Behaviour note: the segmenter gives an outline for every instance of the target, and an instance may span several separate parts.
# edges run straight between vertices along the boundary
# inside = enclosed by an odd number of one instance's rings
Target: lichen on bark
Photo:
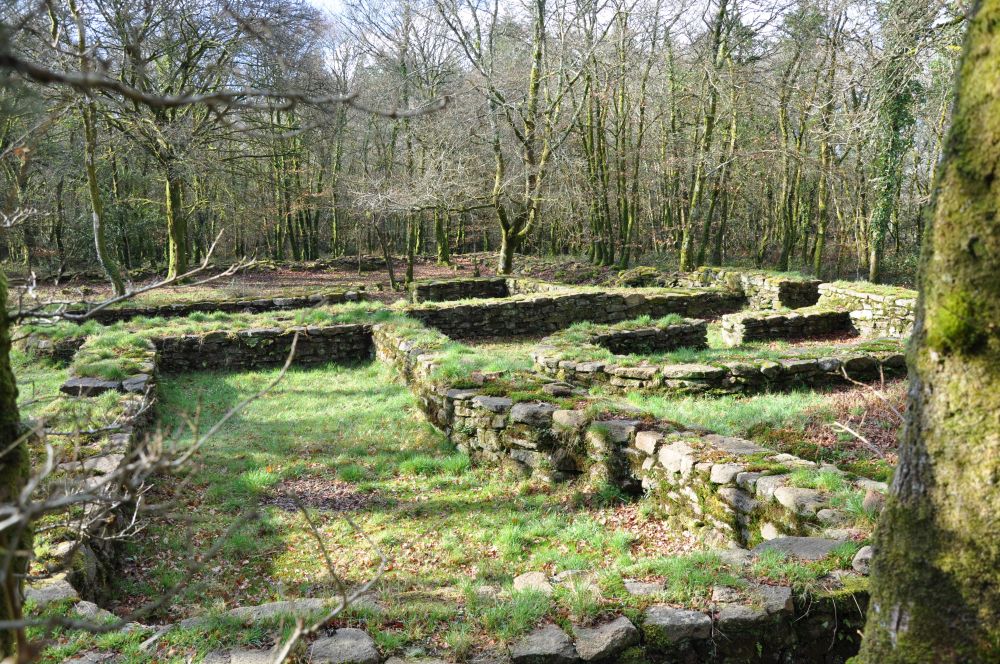
[[[872,597],[860,660],[869,663],[1000,661],[1000,329],[1000,178],[996,178],[1000,158],[1000,0],[978,2],[969,29],[959,81],[953,123],[935,191],[935,212],[922,257],[917,319],[909,351],[910,385],[906,423],[892,489],[876,533],[872,577]]]

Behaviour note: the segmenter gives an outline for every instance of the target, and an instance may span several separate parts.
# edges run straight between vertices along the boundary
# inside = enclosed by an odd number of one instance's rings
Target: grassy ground
[[[690,535],[670,532],[648,505],[626,503],[613,491],[537,484],[490,467],[478,470],[418,416],[408,389],[391,381],[386,369],[376,365],[292,371],[275,392],[250,405],[212,440],[182,484],[162,482],[157,498],[175,500],[174,516],[156,521],[133,551],[134,564],[122,582],[123,609],[136,605],[185,579],[184,562],[192,549],[209,547],[247,506],[261,505],[261,518],[241,528],[222,546],[221,555],[193,577],[193,583],[180,593],[165,620],[288,597],[329,594],[333,587],[320,547],[295,502],[306,505],[338,574],[352,585],[367,580],[377,569],[378,557],[360,534],[364,532],[391,562],[380,584],[384,612],[365,621],[382,645],[391,649],[407,643],[448,645],[455,612],[478,585],[508,586],[513,576],[527,571],[585,569],[600,572],[609,587],[620,587],[622,574],[646,574],[675,565],[667,555],[689,551],[695,545]],[[208,424],[235,402],[259,388],[273,376],[272,371],[234,374],[198,374],[167,379],[162,383],[164,427],[181,425],[181,413],[196,414]],[[511,638],[531,627],[541,615],[597,614],[603,610],[597,601],[569,593],[554,599],[525,594],[481,605],[461,627],[480,643]],[[427,612],[427,604],[446,607],[420,621],[399,621],[400,614]],[[669,592],[683,596],[698,595],[685,582]],[[342,518],[350,514],[359,531]],[[698,589],[706,598],[709,585]]]

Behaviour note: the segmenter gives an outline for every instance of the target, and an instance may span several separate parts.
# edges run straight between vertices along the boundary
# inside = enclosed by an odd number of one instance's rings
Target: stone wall
[[[846,382],[844,371],[851,379],[862,381],[875,380],[883,375],[887,377],[906,375],[905,358],[901,346],[896,350],[865,350],[863,346],[850,346],[824,357],[794,357],[775,360],[757,359],[721,361],[710,364],[687,363],[662,365],[637,362],[596,360],[592,361],[577,361],[564,359],[558,350],[543,343],[532,354],[536,369],[551,377],[583,385],[599,384],[622,391],[647,390],[671,394],[713,393],[717,394],[746,393],[817,386]]]
[[[178,372],[212,369],[245,369],[282,365],[287,359],[295,333],[299,335],[293,362],[297,365],[312,365],[330,362],[355,362],[372,357],[371,327],[358,323],[318,327],[268,328],[243,330],[235,333],[213,332],[201,335],[186,335],[156,339],[159,369],[163,371]]]
[[[850,311],[851,322],[859,334],[866,337],[884,336],[906,338],[912,331],[916,309],[917,291],[889,286],[881,286],[865,283],[832,282],[822,284],[819,288],[821,305]]]
[[[832,309],[822,306],[816,306],[789,311],[774,312],[769,310],[740,312],[723,316],[721,320],[721,335],[726,346],[738,346],[746,342],[782,339],[805,339],[852,331],[851,319],[848,311]]]
[[[785,308],[794,309],[816,304],[819,298],[818,286],[823,282],[818,280],[760,271],[704,267],[696,271],[683,276],[680,281],[681,285],[723,287],[744,294],[752,309],[778,309]]]
[[[98,491],[102,494],[101,510],[111,506],[105,518],[91,522],[89,529],[66,529],[71,537],[52,546],[47,560],[39,561],[48,569],[63,569],[67,580],[84,599],[101,602],[110,599],[109,592],[120,578],[127,551],[125,541],[117,535],[130,524],[133,518],[135,494],[125,492],[126,479],[137,485],[143,478],[125,469],[142,450],[155,422],[157,395],[157,376],[154,349],[150,345],[141,374],[131,376],[122,381],[109,381],[101,388],[89,388],[73,384],[77,379],[72,378],[60,389],[65,393],[86,398],[113,389],[121,392],[120,401],[123,415],[111,429],[104,431],[99,439],[89,445],[87,456],[58,464],[52,480],[70,488],[69,492]],[[83,500],[80,505],[93,509],[97,504],[92,500]]]
[[[819,469],[815,463],[787,454],[779,454],[747,440],[680,430],[673,424],[644,417],[642,413],[595,414],[579,404],[587,399],[582,394],[572,396],[573,409],[560,404],[559,400],[518,402],[488,387],[454,389],[431,380],[437,356],[413,344],[390,324],[374,326],[375,356],[397,368],[416,395],[420,409],[476,462],[494,464],[515,463],[525,472],[554,481],[582,477],[592,482],[607,482],[627,492],[651,491],[686,530],[699,531],[704,539],[720,544],[731,542],[746,544],[786,535],[801,536],[820,532],[848,520],[846,515],[832,505],[832,496],[817,490],[789,486],[793,469]],[[845,475],[844,486],[885,490],[886,486],[865,480],[847,480]],[[843,475],[831,466],[824,471]]]
[[[501,298],[511,296],[506,278],[500,277],[484,277],[482,278],[463,278],[436,280],[424,280],[412,282],[409,287],[411,301],[415,303],[481,298]]]
[[[834,505],[833,494],[819,490],[792,486],[792,471],[803,470],[839,475],[843,481],[842,491],[887,491],[887,484],[864,479],[851,479],[832,465],[822,466],[789,454],[776,453],[748,440],[712,434],[698,434],[687,431],[666,434],[656,431],[644,431],[637,434],[631,444],[630,455],[632,471],[645,490],[653,493],[669,505],[669,513],[680,521],[680,528],[703,532],[719,544],[734,540],[744,546],[784,536],[827,535],[839,539],[838,527],[850,520],[849,515]]]
[[[147,306],[136,305],[108,308],[93,312],[88,318],[103,324],[108,324],[138,317],[182,317],[198,312],[253,313],[307,308],[316,306],[338,304],[363,300],[365,295],[362,290],[328,290],[306,295],[287,297],[224,300],[214,300]]]
[[[741,295],[717,289],[689,290],[654,289],[632,292],[625,289],[606,291],[592,290],[570,291],[561,290],[550,293],[514,296],[500,300],[472,303],[410,306],[406,311],[407,315],[453,338],[461,339],[500,336],[519,336],[547,334],[581,321],[612,323],[648,315],[656,319],[671,313],[693,318],[711,317],[738,310],[745,303]]]
[[[707,347],[707,322],[703,320],[688,320],[682,323],[658,327],[653,326],[635,329],[609,329],[600,332],[590,338],[590,343],[608,350],[619,355],[638,353],[668,352],[680,348],[700,349]]]

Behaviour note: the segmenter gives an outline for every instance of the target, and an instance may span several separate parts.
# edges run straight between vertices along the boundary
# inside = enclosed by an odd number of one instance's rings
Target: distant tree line
[[[221,228],[226,228],[218,256],[310,260],[323,256],[385,251],[449,262],[455,252],[498,250],[500,269],[510,270],[515,253],[586,255],[596,264],[623,267],[650,257],[683,269],[726,262],[834,276],[859,275],[879,281],[913,274],[949,113],[966,6],[925,0],[605,0],[349,0],[340,14],[329,17],[303,0],[16,0],[0,26],[0,212],[31,211],[30,219],[1,233],[0,257],[9,267],[49,275],[81,266],[100,266],[120,291],[123,271],[150,266],[176,275],[201,258]],[[144,104],[150,98],[208,97],[210,104]],[[277,98],[248,94],[268,90],[296,91]],[[100,86],[73,87],[73,78],[102,81]],[[351,103],[323,104],[335,96]]]

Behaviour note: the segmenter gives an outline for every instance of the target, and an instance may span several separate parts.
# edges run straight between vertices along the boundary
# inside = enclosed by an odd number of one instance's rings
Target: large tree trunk
[[[911,378],[907,421],[892,490],[876,533],[871,602],[862,653],[864,662],[1000,662],[1000,326],[1000,139],[997,121],[1000,115],[1000,0],[981,0],[972,20],[959,81],[953,124],[935,193],[935,215],[925,241],[921,270],[921,297],[909,357]]]
[[[11,346],[10,327],[6,306],[0,306],[0,504],[9,505],[13,503],[26,482],[30,471],[27,444],[18,440],[21,435],[20,419],[17,404],[17,387],[11,368],[9,354]],[[9,547],[14,546],[18,552],[14,555],[12,564],[7,568],[0,568],[0,620],[16,620],[20,618],[20,602],[24,576],[29,558],[23,553],[31,550],[30,534],[22,531],[16,525],[0,532],[0,557],[6,558]],[[16,631],[4,630],[0,634],[0,658],[12,655],[17,644]],[[7,303],[7,287],[5,274],[0,269],[0,303]]]

